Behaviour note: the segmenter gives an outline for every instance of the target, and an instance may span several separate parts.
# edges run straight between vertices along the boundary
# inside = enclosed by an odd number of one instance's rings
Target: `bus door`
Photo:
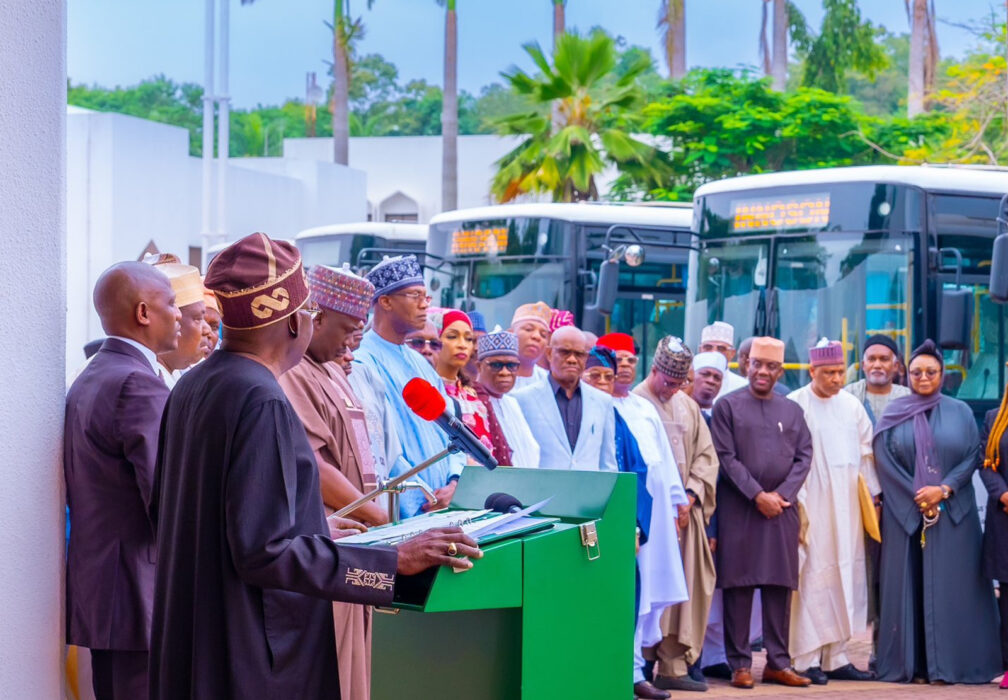
[[[659,288],[652,292],[619,292],[611,315],[606,321],[606,332],[617,331],[627,333],[633,337],[640,349],[637,371],[638,380],[642,380],[650,367],[656,345],[661,338],[667,335],[682,337],[684,325],[684,297],[681,292],[663,291]]]

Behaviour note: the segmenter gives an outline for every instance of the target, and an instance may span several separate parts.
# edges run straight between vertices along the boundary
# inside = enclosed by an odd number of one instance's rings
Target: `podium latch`
[[[595,521],[591,521],[579,524],[582,545],[585,547],[587,555],[589,561],[593,561],[601,557],[600,549]]]

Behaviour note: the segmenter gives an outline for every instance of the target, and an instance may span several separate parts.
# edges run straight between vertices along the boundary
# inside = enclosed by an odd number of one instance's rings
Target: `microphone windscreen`
[[[496,512],[507,513],[513,507],[519,510],[522,508],[522,503],[516,498],[509,494],[501,492],[496,492],[491,494],[485,499],[484,508],[492,510]]]
[[[410,380],[405,386],[402,392],[403,399],[412,411],[422,418],[428,421],[433,421],[440,417],[446,411],[446,402],[442,395],[428,382],[421,378],[417,377]]]

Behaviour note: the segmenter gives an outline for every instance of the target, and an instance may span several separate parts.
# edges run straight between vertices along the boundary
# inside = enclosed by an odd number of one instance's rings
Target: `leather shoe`
[[[817,666],[814,666],[799,674],[809,679],[815,685],[826,685],[829,678],[833,678],[828,673],[824,673],[821,667]]]
[[[670,697],[669,693],[657,688],[649,682],[645,681],[638,682],[633,685],[633,693],[636,698],[640,698],[644,700],[664,700]]]
[[[677,677],[660,675],[655,678],[654,685],[663,690],[705,692],[708,688],[706,681],[697,681],[688,675],[678,676]]]
[[[731,684],[734,687],[744,689],[752,689],[754,686],[754,682],[750,668],[741,668],[736,670],[732,673]]]
[[[774,683],[790,687],[807,687],[813,682],[808,678],[798,674],[791,667],[781,670],[775,670],[768,667],[763,670],[762,683]]]
[[[825,672],[825,676],[832,680],[867,681],[871,681],[876,679],[876,674],[870,671],[862,671],[858,669],[852,664],[848,664],[834,670]]]

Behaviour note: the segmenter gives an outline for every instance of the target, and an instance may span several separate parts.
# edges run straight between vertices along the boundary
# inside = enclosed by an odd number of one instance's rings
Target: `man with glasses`
[[[429,319],[430,311],[435,307],[431,307],[428,311],[428,319],[422,328],[407,335],[405,341],[406,345],[422,355],[428,361],[432,367],[436,367],[436,358],[442,347],[442,344],[436,327]]]
[[[650,402],[657,411],[671,446],[689,502],[678,509],[679,541],[689,600],[666,611],[661,621],[663,638],[654,651],[656,656],[655,685],[661,689],[704,691],[707,687],[706,680],[695,665],[699,662],[715,586],[715,571],[711,546],[705,529],[714,513],[718,470],[717,457],[708,427],[697,404],[681,390],[689,371],[693,355],[680,339],[668,335],[659,341],[648,377],[631,392]]]
[[[729,364],[736,356],[734,344],[734,327],[727,323],[718,321],[702,328],[699,352],[717,352],[723,355]],[[717,396],[717,400],[727,394],[749,385],[745,378],[728,370],[724,373],[721,390]]]
[[[719,527],[717,549],[718,588],[722,589],[726,656],[732,671],[732,686],[750,689],[754,684],[751,669],[750,620],[754,591],[761,590],[763,629],[767,660],[762,682],[804,688],[812,682],[792,669],[789,647],[791,593],[798,585],[799,513],[794,501],[811,468],[812,442],[800,405],[776,394],[772,388],[783,371],[784,345],[780,340],[766,337],[753,340],[749,361],[749,388],[722,396],[714,406],[711,429],[723,477],[717,496]]]
[[[405,345],[406,335],[422,328],[426,322],[430,299],[424,284],[421,269],[415,256],[407,255],[384,259],[367,273],[366,277],[374,286],[372,328],[364,334],[356,356],[358,362],[371,368],[384,382],[387,407],[393,417],[405,459],[392,466],[391,476],[397,476],[411,466],[416,465],[446,448],[448,439],[445,433],[433,423],[420,419],[407,405],[402,396],[402,390],[411,378],[420,377],[442,392],[449,407],[453,406],[443,388],[444,384],[432,366],[420,355]],[[430,466],[417,476],[435,493],[436,503],[428,502],[422,491],[415,489],[406,490],[400,497],[400,513],[402,517],[411,517],[427,510],[446,507],[450,502],[466,459],[465,454],[457,453]]]
[[[555,331],[545,352],[550,364],[550,373],[546,380],[535,383],[515,392],[514,397],[520,406],[541,450],[540,467],[553,469],[573,469],[617,471],[615,448],[615,419],[612,397],[582,382],[581,377],[585,368],[589,348],[583,333],[574,326],[565,326]]]
[[[506,331],[491,333],[480,337],[477,344],[477,394],[487,407],[495,455],[506,455],[510,459],[499,460],[503,466],[539,467],[540,449],[516,400],[507,394],[513,389],[519,366],[518,355],[518,340],[515,334]],[[499,431],[503,444],[498,446],[496,435]]]

